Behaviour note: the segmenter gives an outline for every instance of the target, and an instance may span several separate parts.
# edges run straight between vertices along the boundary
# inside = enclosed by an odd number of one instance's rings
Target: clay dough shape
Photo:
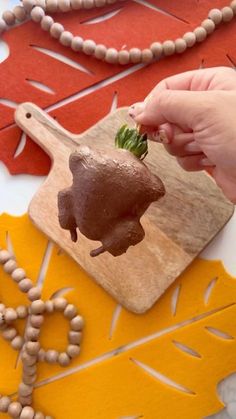
[[[85,146],[80,146],[77,151],[70,155],[69,166],[73,176],[73,182],[72,186],[59,192],[58,196],[59,222],[62,228],[70,231],[72,241],[77,242],[77,226],[81,233],[89,239],[102,242],[102,246],[92,251],[91,256],[96,256],[107,251],[114,256],[119,256],[126,252],[129,247],[137,244],[143,240],[145,235],[140,219],[152,202],[159,200],[165,193],[165,188],[158,176],[152,174],[148,168],[141,160],[128,150],[124,149],[101,148]]]

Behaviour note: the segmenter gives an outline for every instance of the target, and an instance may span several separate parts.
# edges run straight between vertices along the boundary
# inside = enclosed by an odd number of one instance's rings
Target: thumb
[[[132,110],[132,114],[137,124],[155,127],[168,122],[180,126],[184,129],[194,129],[194,128],[199,120],[206,112],[207,105],[211,96],[212,92],[182,91],[164,90],[143,103],[143,106],[135,107]]]

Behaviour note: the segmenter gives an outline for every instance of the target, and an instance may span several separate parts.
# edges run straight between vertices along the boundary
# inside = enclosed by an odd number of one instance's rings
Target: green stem
[[[118,131],[115,138],[115,147],[120,148],[128,150],[132,153],[138,158],[142,160],[145,158],[148,153],[148,151],[147,134],[141,134],[138,129],[130,129],[127,125],[123,125]]]

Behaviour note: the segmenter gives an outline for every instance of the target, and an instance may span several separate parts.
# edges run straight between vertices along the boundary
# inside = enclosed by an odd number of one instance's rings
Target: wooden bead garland
[[[121,0],[22,0],[22,6],[17,6],[11,11],[5,11],[0,19],[0,34],[17,22],[22,22],[30,17],[34,22],[39,23],[44,31],[48,31],[53,38],[57,39],[63,45],[70,48],[76,52],[81,52],[111,64],[118,64],[122,65],[143,63],[148,64],[165,56],[170,56],[176,53],[181,54],[188,48],[193,47],[195,43],[202,42],[211,34],[219,24],[230,22],[236,14],[236,0],[232,1],[229,6],[225,6],[221,10],[214,8],[210,10],[207,18],[197,27],[191,32],[185,33],[182,38],[174,40],[167,40],[162,43],[158,42],[153,42],[150,47],[142,50],[138,48],[132,48],[129,50],[122,50],[118,51],[113,47],[108,48],[101,44],[97,45],[94,40],[85,40],[79,36],[75,36],[70,32],[65,30],[63,26],[59,23],[54,21],[52,17],[46,13],[67,12],[72,10],[87,9],[91,9],[95,7],[103,7]],[[5,268],[8,269],[13,269],[13,263]]]
[[[69,304],[65,298],[57,298],[44,302],[41,298],[41,289],[33,284],[31,280],[27,278],[24,270],[18,267],[14,257],[11,253],[3,249],[0,249],[0,263],[3,267],[3,270],[11,276],[13,280],[18,286],[19,290],[26,293],[30,303],[28,307],[22,305],[14,309],[10,307],[5,307],[4,303],[0,303],[0,331],[4,339],[9,342],[14,350],[20,351],[20,356],[23,366],[22,381],[19,386],[18,391],[18,401],[12,401],[10,397],[4,396],[0,396],[0,412],[7,413],[11,418],[24,419],[54,419],[50,416],[47,416],[40,412],[35,412],[32,405],[34,387],[37,377],[37,362],[47,362],[50,364],[58,364],[62,367],[68,366],[74,358],[78,356],[80,352],[80,346],[84,321],[73,304]],[[44,314],[51,314],[56,311],[61,312],[70,324],[71,329],[68,334],[68,345],[65,352],[59,352],[53,349],[46,350],[42,349],[39,341],[40,337],[41,327],[44,321]],[[17,330],[13,326],[13,322],[19,319],[25,319],[28,318],[24,338],[18,334]],[[28,8],[33,4],[32,0],[28,0],[24,2]],[[37,0],[41,5],[45,0]]]

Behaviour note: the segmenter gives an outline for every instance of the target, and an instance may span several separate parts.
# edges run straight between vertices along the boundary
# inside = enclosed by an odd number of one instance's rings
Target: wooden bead
[[[15,310],[11,308],[7,308],[5,311],[4,315],[6,323],[11,323],[17,319],[17,314]]]
[[[82,0],[70,0],[72,9],[74,10],[78,10],[82,8]]]
[[[31,326],[29,327],[27,327],[26,334],[26,336],[27,340],[36,341],[39,339],[40,334],[40,330],[37,328],[35,328]]]
[[[97,59],[103,60],[105,58],[107,50],[106,46],[102,44],[98,44],[95,49],[95,53],[94,54]]]
[[[5,22],[1,17],[0,20],[0,34],[2,34],[7,28],[7,26]],[[1,264],[1,259],[0,262]]]
[[[118,51],[114,48],[108,48],[106,53],[105,60],[107,62],[112,64],[116,64],[118,61]]]
[[[131,48],[129,52],[130,54],[130,61],[135,64],[141,62],[142,53],[140,49],[138,48]]]
[[[23,376],[22,380],[24,383],[24,384],[32,386],[34,385],[37,379],[37,375],[35,374],[36,375],[31,375],[31,376],[23,374]]]
[[[196,43],[196,36],[194,32],[188,32],[184,34],[183,39],[184,39],[186,43],[189,48],[194,46],[193,45]]]
[[[60,39],[60,43],[65,46],[70,47],[73,39],[73,36],[71,32],[65,31],[61,34]]]
[[[70,331],[68,335],[69,337],[69,342],[72,344],[79,345],[81,343],[82,337],[82,333],[80,332]]]
[[[30,318],[30,322],[32,327],[39,328],[41,327],[44,321],[44,317],[41,315],[31,315]]]
[[[11,341],[11,345],[14,350],[21,350],[21,347],[22,349],[24,343],[24,339],[22,337],[18,335],[19,336],[17,336]]]
[[[206,39],[207,35],[207,31],[202,27],[198,27],[194,30],[194,34],[195,32],[197,42],[202,42]]]
[[[63,12],[67,12],[71,10],[70,0],[58,0],[58,6],[59,10]]]
[[[6,273],[11,274],[12,274],[13,271],[17,268],[17,264],[15,260],[11,259],[9,260],[4,264],[3,268]]]
[[[44,313],[45,309],[45,303],[41,300],[36,300],[32,302],[31,307],[31,313],[34,315],[36,315]]]
[[[13,12],[9,10],[5,11],[4,11],[2,15],[3,20],[7,23],[6,24],[10,26],[15,24],[15,16]]]
[[[161,43],[159,42],[155,42],[151,44],[150,48],[152,52],[155,59],[159,59],[162,55],[163,51],[163,47]]]
[[[180,54],[182,53],[187,49],[187,45],[186,41],[182,38],[179,38],[175,40],[175,49],[176,53]]]
[[[27,293],[33,286],[33,284],[31,280],[27,278],[25,278],[19,282],[18,286],[21,291],[25,293]]]
[[[84,0],[83,3],[84,10],[85,9],[92,9],[94,6],[94,0]]]
[[[35,5],[40,7],[43,8],[44,11],[46,8],[46,0],[35,0]]]
[[[50,364],[54,364],[58,362],[59,355],[58,351],[54,350],[47,350],[46,353],[45,357],[45,361],[49,363]]]
[[[41,22],[41,28],[45,31],[49,31],[54,22],[53,18],[51,16],[45,15],[47,16],[44,16]]]
[[[130,60],[129,52],[125,50],[120,50],[118,53],[118,60],[119,64],[124,65],[128,64]]]
[[[1,331],[6,329],[7,326],[2,318],[2,316],[0,313],[0,329]]]
[[[36,286],[37,287],[32,287],[28,292],[28,296],[29,300],[33,302],[33,301],[38,300],[41,298],[41,288]]]
[[[47,0],[46,6],[47,6],[46,8],[47,12],[52,13],[54,13],[58,11],[58,4],[57,0]]]
[[[8,414],[13,418],[18,418],[20,416],[22,409],[22,407],[20,403],[18,402],[14,402],[10,403],[10,404],[8,408]]]
[[[17,306],[16,311],[17,315],[19,319],[25,319],[28,315],[28,308],[25,306],[22,305],[18,307]]]
[[[232,20],[234,16],[234,13],[231,7],[226,6],[221,9],[222,14],[222,18],[223,22],[228,22]]]
[[[215,24],[212,19],[207,18],[209,19],[205,19],[201,24],[201,26],[205,29],[208,34],[211,34],[215,29]]]
[[[72,319],[70,323],[71,323],[71,326],[72,330],[77,331],[83,330],[82,329],[84,325],[84,321],[82,317],[83,316],[78,315]]]
[[[37,357],[35,356],[31,356],[33,355],[28,354],[26,350],[23,350],[23,354],[22,352],[21,357],[22,362],[25,366],[29,366],[30,367],[35,365],[37,361]]]
[[[152,62],[153,58],[153,54],[151,50],[147,48],[147,49],[142,50],[142,62],[144,63],[148,63]]]
[[[21,403],[22,407],[29,406],[32,404],[32,395],[26,397],[20,396],[19,395],[18,401]]]
[[[40,349],[40,343],[38,342],[27,342],[25,346],[25,349],[29,355],[33,355],[31,356],[37,355]]]
[[[46,353],[44,349],[42,348],[41,348],[38,354],[38,361],[40,362],[44,362],[45,360]]]
[[[230,6],[232,9],[235,15],[236,13],[236,0],[233,0],[230,5]]]
[[[58,361],[60,365],[60,366],[65,367],[69,365],[71,361],[70,358],[67,353],[61,353],[60,355],[59,353]]]
[[[7,412],[10,404],[11,402],[10,398],[6,396],[4,396],[0,398],[0,412]]]
[[[53,313],[54,309],[54,305],[52,300],[49,300],[45,302],[45,311],[48,313]]]
[[[26,397],[32,394],[33,390],[33,386],[28,385],[23,383],[22,381],[19,386],[19,391],[18,389],[19,395],[20,395],[24,397]]]
[[[67,354],[68,354],[70,358],[74,358],[78,356],[80,352],[80,346],[76,345],[68,345],[67,350]]]
[[[209,13],[208,17],[213,20],[213,23],[214,21],[215,25],[218,25],[222,20],[222,12],[218,9],[212,9]]]
[[[13,12],[17,20],[17,21],[22,22],[26,19],[27,15],[26,11],[25,11],[24,7],[20,6],[15,6],[13,10]]]
[[[35,375],[37,371],[37,367],[36,364],[31,366],[23,365],[23,373],[28,376],[30,376]]]
[[[15,310],[11,308],[7,308],[5,311],[4,316],[5,321],[8,325],[9,324],[16,320],[18,316],[17,315],[16,311]]]
[[[41,7],[38,6],[34,7],[31,11],[31,18],[34,22],[39,23],[37,22],[41,22],[41,21],[45,15],[45,13],[43,9]]]
[[[21,268],[16,268],[11,274],[12,279],[17,283],[18,283],[26,277],[26,275],[25,271]]]
[[[2,332],[2,335],[5,340],[10,341],[11,341],[17,336],[17,332],[15,328],[8,328]]]
[[[34,418],[35,419],[45,419],[45,418],[44,414],[40,412],[36,412]]]
[[[22,1],[23,5],[23,6],[26,11],[27,12],[29,13],[35,5],[35,0],[24,0]]]
[[[77,36],[73,38],[71,45],[72,50],[77,51],[75,52],[80,51],[81,51],[83,47],[83,42],[84,42],[83,38],[82,38],[78,36]]]
[[[33,419],[34,417],[34,411],[32,407],[28,406],[24,407],[21,413],[20,418],[21,419]]]
[[[6,250],[0,250],[0,264],[5,264],[8,260],[12,258],[12,255]]]
[[[163,52],[165,56],[169,56],[174,54],[175,52],[175,44],[172,40],[168,40],[163,42]]]
[[[96,44],[93,40],[85,40],[83,44],[83,52],[87,55],[91,55],[95,52]]]
[[[69,319],[71,320],[72,319],[77,315],[77,308],[72,304],[68,304],[64,311],[64,316]]]
[[[94,2],[96,7],[104,7],[106,4],[106,0],[95,0]]]
[[[53,38],[59,39],[64,30],[63,24],[62,26],[60,23],[53,23],[53,24],[50,29],[50,33]]]
[[[0,316],[0,326],[1,328],[6,325],[5,321],[5,317],[3,313],[1,311]]]
[[[56,298],[52,300],[54,305],[54,309],[58,311],[64,311],[68,304],[67,300],[63,298]]]

